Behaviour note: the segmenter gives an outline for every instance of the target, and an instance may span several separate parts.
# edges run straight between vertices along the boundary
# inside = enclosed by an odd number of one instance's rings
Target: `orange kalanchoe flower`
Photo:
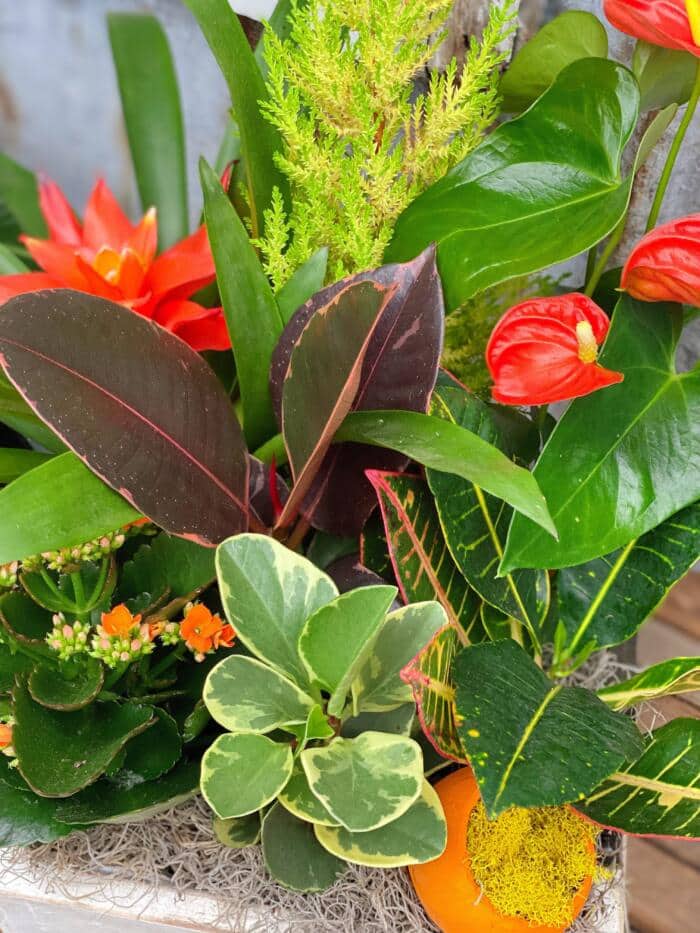
[[[157,256],[157,219],[155,207],[150,209],[138,224],[131,224],[104,180],[98,180],[88,200],[83,221],[79,221],[58,185],[51,180],[41,179],[39,186],[40,206],[49,231],[49,238],[45,240],[24,236],[20,239],[42,271],[0,276],[0,304],[16,295],[47,288],[71,288],[119,303],[154,321],[178,336],[196,350],[227,349],[230,343],[221,308],[206,308],[190,299],[194,293],[215,280],[215,267],[205,227],[201,226],[197,231]]]
[[[141,614],[133,615],[129,609],[124,604],[120,604],[107,613],[102,613],[101,618],[101,627],[106,636],[110,636],[126,637],[141,621]]]
[[[222,647],[231,648],[235,638],[235,633],[232,627],[228,624],[223,623],[219,615],[212,613],[203,603],[192,604],[186,608],[184,619],[180,626],[180,633],[189,649],[194,652],[196,661],[202,661],[205,655]]]
[[[12,745],[12,726],[5,723],[0,723],[0,750],[3,750]]]

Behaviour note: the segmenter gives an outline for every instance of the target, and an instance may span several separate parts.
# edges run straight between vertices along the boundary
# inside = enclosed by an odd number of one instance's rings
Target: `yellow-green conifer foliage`
[[[416,95],[414,81],[443,37],[441,29],[451,9],[452,0],[310,0],[306,5],[295,3],[291,15],[291,37],[283,42],[268,30],[265,40],[270,100],[265,107],[266,117],[279,129],[285,146],[276,159],[290,182],[291,206],[288,210],[279,191],[266,215],[266,238],[258,243],[269,275],[277,288],[322,245],[329,248],[328,280],[380,265],[397,217],[414,198],[473,149],[498,113],[498,67],[504,57],[504,43],[515,25],[511,5],[492,4],[490,20],[481,41],[469,49],[463,70],[453,61],[443,74],[432,73],[426,93]]]

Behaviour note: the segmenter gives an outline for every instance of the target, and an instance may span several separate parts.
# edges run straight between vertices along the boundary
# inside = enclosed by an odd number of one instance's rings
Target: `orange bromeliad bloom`
[[[42,179],[39,186],[40,206],[49,231],[49,238],[45,240],[24,236],[20,238],[41,271],[0,276],[0,304],[16,295],[47,288],[71,288],[119,303],[151,319],[183,340],[196,350],[230,348],[230,343],[221,308],[206,308],[191,299],[193,293],[215,281],[215,269],[205,227],[201,226],[197,231],[157,256],[157,219],[155,207],[150,209],[137,225],[129,221],[105,182],[98,179],[89,198],[82,224],[77,218],[59,186],[51,180]]]
[[[126,637],[141,621],[141,614],[133,615],[129,609],[122,603],[107,613],[102,613],[101,620],[101,627],[106,636],[111,636]]]
[[[204,604],[198,603],[192,605],[186,609],[185,617],[180,627],[180,634],[190,650],[194,652],[196,660],[201,661],[207,653],[216,650],[220,647],[231,647],[235,638],[235,633],[231,625],[223,623],[218,614],[213,614]]]

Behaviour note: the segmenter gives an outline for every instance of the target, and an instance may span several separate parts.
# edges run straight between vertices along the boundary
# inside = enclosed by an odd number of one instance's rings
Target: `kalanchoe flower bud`
[[[165,645],[174,646],[178,644],[183,640],[180,631],[180,624],[173,622],[167,622],[160,634],[160,640]]]
[[[67,660],[74,656],[88,651],[88,638],[90,631],[90,625],[77,620],[71,624],[67,623],[63,613],[56,613],[53,617],[53,628],[46,638],[48,645],[57,652],[61,660]]]
[[[121,548],[126,539],[128,532],[120,529],[106,534],[100,537],[82,544],[47,552],[27,558],[22,561],[23,569],[28,572],[39,570],[45,565],[49,569],[59,571],[69,571],[85,562],[95,562]]]
[[[90,654],[112,668],[125,663],[130,663],[148,655],[154,650],[151,628],[147,623],[142,623],[140,614],[133,615],[123,603],[108,612],[102,614],[101,623],[97,628],[97,634],[93,637]]]
[[[9,589],[13,587],[17,584],[18,577],[19,563],[17,560],[10,563],[0,565],[0,589]]]

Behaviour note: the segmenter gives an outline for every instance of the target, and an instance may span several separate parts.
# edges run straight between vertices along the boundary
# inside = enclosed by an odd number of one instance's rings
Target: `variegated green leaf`
[[[391,586],[366,586],[344,593],[331,602],[317,610],[306,622],[299,639],[299,653],[310,678],[331,694],[328,704],[328,713],[338,716],[342,713],[352,682],[368,656],[398,590]]]
[[[293,755],[289,745],[274,742],[266,736],[251,734],[229,734],[220,735],[207,750],[202,758],[201,791],[208,804],[218,817],[225,819],[244,816],[259,810],[277,796],[289,780],[293,766]]]
[[[279,802],[291,813],[300,819],[329,826],[339,826],[340,822],[332,816],[318,797],[311,790],[306,774],[300,761],[296,760],[291,778],[279,796]]]
[[[317,842],[312,825],[296,817],[280,805],[275,803],[264,819],[262,833],[262,849],[266,867],[271,876],[280,884],[295,891],[318,892],[329,888],[346,868],[345,864]]]
[[[358,674],[352,686],[354,707],[358,711],[378,712],[392,709],[402,704],[411,702],[411,687],[401,680],[400,672],[447,622],[445,611],[438,602],[411,603],[389,614],[377,637],[371,654]]]
[[[436,599],[443,606],[450,622],[454,625],[464,643],[482,638],[479,616],[480,600],[469,586],[452,559],[443,536],[432,497],[426,483],[418,477],[406,474],[368,471],[366,475],[376,490],[385,527],[388,546],[397,580],[406,604]]]
[[[687,572],[700,555],[700,502],[679,511],[660,525],[622,549],[606,556],[559,572],[558,585],[559,618],[563,639],[555,660],[555,667],[565,669],[582,652],[585,657],[587,646],[597,650],[619,644],[632,637],[664,598],[671,586]]]
[[[549,605],[549,576],[542,570],[518,570],[501,577],[497,576],[513,511],[504,501],[488,494],[478,486],[462,478],[428,468],[426,474],[448,548],[461,573],[482,598],[505,614],[527,627],[535,644],[539,648],[539,628]],[[431,413],[471,431],[510,456],[509,435],[499,423],[492,409],[487,405],[461,388],[441,386],[434,391]]]
[[[420,747],[412,739],[376,732],[366,732],[353,739],[336,738],[326,747],[306,749],[300,756],[310,787],[332,816],[352,832],[365,832],[382,826],[400,817],[420,795],[423,776],[423,762]]]
[[[227,819],[213,818],[212,827],[217,840],[227,848],[236,849],[244,848],[253,845],[259,841],[261,830],[260,812],[255,812],[242,817]]]
[[[297,746],[295,752],[296,758],[309,742],[316,739],[328,739],[334,735],[334,730],[319,704],[315,704],[309,712],[306,721],[302,724],[287,724],[285,728],[297,737]]]
[[[622,710],[647,700],[653,700],[665,696],[685,693],[700,690],[700,657],[681,657],[661,662],[622,682],[598,690],[598,695],[607,705],[616,710]]]
[[[265,733],[284,725],[294,723],[305,723],[315,701],[300,690],[293,682],[258,660],[240,655],[231,655],[218,664],[208,674],[204,688],[203,697],[210,714],[221,725],[232,732]]]
[[[312,613],[338,596],[338,589],[329,577],[310,562],[270,537],[254,534],[240,534],[222,543],[217,550],[216,565],[222,600],[228,618],[240,639],[250,651],[302,686],[308,685],[308,675],[298,653],[298,639],[305,622]]]
[[[456,719],[455,694],[452,665],[460,646],[455,626],[448,625],[437,633],[434,637],[401,672],[401,678],[411,686],[421,725],[428,740],[441,756],[466,764],[466,756],[458,735]]]
[[[459,735],[477,779],[481,795],[489,816],[493,817],[511,806],[536,807],[557,805],[584,799],[597,785],[626,761],[637,757],[643,746],[641,735],[628,717],[612,711],[589,690],[553,683],[520,646],[510,639],[463,648],[455,659],[454,670]]]
[[[700,838],[700,720],[679,718],[654,731],[642,755],[626,767],[610,775],[577,809],[597,822],[627,832],[642,835],[664,835],[693,838]]]
[[[436,792],[427,781],[423,781],[421,795],[402,816],[382,827],[368,832],[351,832],[343,827],[334,828],[316,824],[314,828],[317,839],[328,851],[349,862],[376,867],[391,868],[431,861],[443,853],[447,840],[447,831],[443,810]]]

